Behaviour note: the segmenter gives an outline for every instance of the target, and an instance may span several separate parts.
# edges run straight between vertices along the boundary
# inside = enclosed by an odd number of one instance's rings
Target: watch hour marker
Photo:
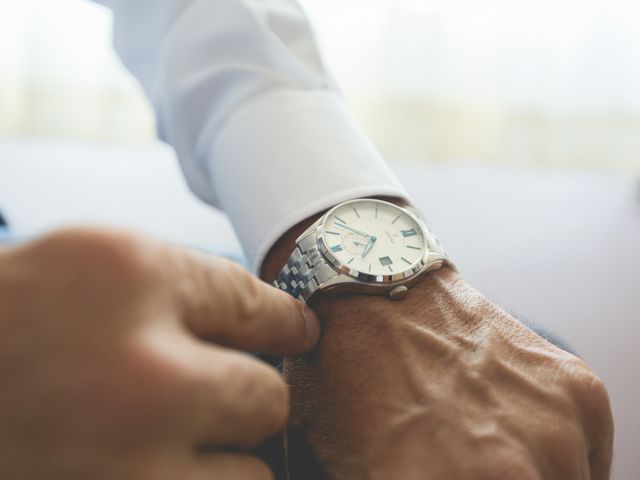
[[[354,258],[351,258],[347,263],[347,264],[351,264],[354,260]]]
[[[393,264],[393,260],[388,256],[383,257],[379,258],[379,260],[382,266],[389,266]]]
[[[339,217],[337,216],[334,217],[339,221],[344,224],[348,223],[346,222]]]
[[[393,269],[391,265],[388,266],[388,267],[391,272],[393,273]]]
[[[394,224],[401,218],[402,214],[398,215],[391,223],[392,224]]]
[[[419,247],[411,246],[407,245],[407,249],[408,248],[416,250],[423,250]]]
[[[360,218],[360,214],[359,213],[355,207],[352,207],[353,210],[357,217]]]
[[[337,232],[327,231],[327,234],[335,235],[340,236],[340,233]]]
[[[375,217],[377,220],[379,211],[379,206],[376,206],[375,211]]]
[[[402,260],[406,263],[410,265],[413,264],[410,261],[403,257],[401,257],[401,261]]]
[[[406,230],[402,230],[402,235],[405,237],[410,237],[415,236],[418,234],[415,228],[411,228],[413,229]]]
[[[331,246],[331,251],[335,253],[342,251],[343,249],[342,245],[336,245],[332,247]]]
[[[372,266],[373,265],[369,264],[368,271],[371,272]]]

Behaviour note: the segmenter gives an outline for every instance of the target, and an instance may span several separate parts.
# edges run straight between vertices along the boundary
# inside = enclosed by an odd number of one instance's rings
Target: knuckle
[[[608,392],[605,384],[601,378],[593,372],[585,362],[577,358],[571,363],[572,367],[568,373],[569,379],[567,383],[567,388],[582,427],[586,442],[593,443],[597,438],[613,438],[613,416]]]
[[[234,267],[235,271],[231,278],[235,279],[235,285],[233,285],[237,292],[241,292],[240,299],[237,303],[237,316],[239,320],[248,323],[257,320],[263,312],[263,307],[265,303],[263,286],[247,271],[239,267]]]
[[[124,232],[93,228],[62,229],[42,239],[35,247],[47,262],[65,267],[72,263],[75,271],[86,276],[96,275],[101,278],[116,277],[119,282],[130,282],[139,278],[147,273],[151,264],[145,252],[142,240],[137,236]]]
[[[243,387],[242,385],[242,394],[254,399],[255,404],[261,406],[262,422],[267,435],[275,434],[284,426],[288,418],[289,406],[289,399],[287,387],[283,379],[275,369],[256,361],[251,363],[251,368],[245,368]]]
[[[603,414],[609,409],[609,401],[607,389],[603,380],[599,377],[582,361],[578,360],[571,372],[570,389],[578,403],[581,406],[589,412]]]
[[[602,379],[593,373],[586,381],[586,387],[587,392],[583,400],[583,405],[588,423],[595,426],[596,429],[603,429],[607,431],[611,430],[613,422],[610,401],[607,389]]]
[[[254,457],[250,457],[250,466],[246,469],[250,471],[250,476],[246,477],[257,480],[274,480],[274,475],[272,471],[268,465],[263,461],[259,459]]]
[[[606,386],[603,380],[598,376],[592,372],[588,379],[589,398],[593,399],[597,404],[603,404],[608,405],[608,391]]]
[[[120,352],[110,366],[115,374],[104,380],[103,384],[105,404],[111,404],[118,409],[118,414],[112,414],[112,418],[125,417],[129,423],[166,419],[167,412],[177,411],[187,398],[197,395],[196,384],[191,374],[191,370],[185,360],[166,354],[160,345],[153,345],[154,340],[144,339],[133,343]]]
[[[269,292],[266,285],[240,266],[228,262],[225,268],[224,287],[220,292],[226,292],[227,302],[223,302],[228,306],[229,325],[234,325],[236,330],[241,331],[246,340],[265,340],[265,319],[273,309],[273,302],[267,297]]]
[[[574,356],[570,356],[562,360],[559,366],[559,370],[562,374],[561,378],[563,379],[565,384],[569,389],[571,394],[575,397],[582,397],[587,393],[585,389],[586,385],[590,382],[590,378],[594,375],[587,365],[580,359]]]
[[[265,407],[269,410],[272,421],[272,429],[274,433],[284,426],[288,418],[289,406],[289,399],[287,386],[281,376],[274,370],[266,366],[263,378],[262,387],[264,394]]]

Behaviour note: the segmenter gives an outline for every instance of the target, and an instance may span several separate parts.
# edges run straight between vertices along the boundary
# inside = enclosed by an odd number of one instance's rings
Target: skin
[[[17,480],[46,479],[216,480],[265,480],[274,478],[268,466],[248,451],[280,431],[288,417],[289,401],[286,385],[275,370],[240,351],[260,351],[275,355],[298,355],[311,349],[319,336],[318,318],[291,297],[263,283],[229,261],[198,254],[125,233],[102,230],[64,230],[18,248],[0,250],[0,478]]]
[[[613,421],[605,385],[582,360],[548,343],[465,283],[455,271],[445,268],[421,278],[403,301],[393,302],[383,297],[352,294],[314,297],[311,304],[323,321],[323,334],[317,348],[307,357],[285,359],[285,377],[290,386],[292,414],[285,436],[290,480],[387,480],[394,477],[406,480],[608,480],[612,461]],[[291,230],[272,250],[264,265],[263,278],[272,279],[293,248],[296,237],[315,219],[310,219]]]

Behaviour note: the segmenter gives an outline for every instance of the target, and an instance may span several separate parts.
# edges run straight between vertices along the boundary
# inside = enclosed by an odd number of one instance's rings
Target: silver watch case
[[[307,256],[307,267],[315,268],[313,281],[309,281],[299,296],[301,300],[306,301],[317,291],[329,294],[338,294],[348,292],[379,295],[386,295],[395,300],[403,297],[409,287],[417,281],[423,274],[439,269],[445,264],[450,264],[448,257],[437,238],[413,210],[405,208],[377,199],[360,199],[342,203],[331,209],[300,235],[296,241],[297,249]],[[326,244],[323,236],[323,232],[326,219],[337,209],[347,204],[360,202],[364,200],[374,201],[390,205],[401,210],[414,219],[422,229],[425,241],[425,253],[419,262],[410,269],[393,275],[373,275],[358,271],[343,263],[337,258]],[[275,282],[276,285],[285,290],[284,285]]]

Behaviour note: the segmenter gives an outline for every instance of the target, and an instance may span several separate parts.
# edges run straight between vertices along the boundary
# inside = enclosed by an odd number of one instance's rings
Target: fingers
[[[274,476],[268,465],[253,455],[242,453],[214,452],[203,454],[198,454],[191,451],[178,451],[174,449],[169,451],[159,451],[147,458],[134,457],[124,469],[117,469],[117,473],[110,473],[100,478],[123,478],[143,480],[273,480]]]
[[[202,345],[197,345],[198,357],[195,361],[198,386],[187,402],[185,420],[190,417],[192,435],[196,443],[200,446],[226,447],[248,449],[260,444],[270,438],[283,429],[288,418],[289,406],[288,390],[283,379],[275,369],[245,354],[220,348],[211,349]]]
[[[208,454],[199,457],[197,461],[192,475],[183,480],[273,480],[274,476],[269,467],[262,461],[250,455],[238,454]]]
[[[320,329],[317,317],[299,302],[277,289],[264,283],[233,262],[154,241],[146,238],[117,231],[93,229],[71,229],[52,234],[26,246],[30,258],[39,260],[38,267],[46,272],[67,271],[69,263],[74,265],[74,272],[81,271],[90,290],[104,292],[107,302],[126,293],[131,303],[153,294],[154,305],[166,301],[178,310],[186,326],[198,337],[234,348],[280,356],[302,354],[312,349],[319,337]]]
[[[169,278],[182,309],[185,324],[197,336],[230,347],[253,352],[259,352],[280,356],[299,355],[312,349],[320,335],[319,320],[313,312],[285,293],[261,281],[233,262],[184,251],[179,267]]]

